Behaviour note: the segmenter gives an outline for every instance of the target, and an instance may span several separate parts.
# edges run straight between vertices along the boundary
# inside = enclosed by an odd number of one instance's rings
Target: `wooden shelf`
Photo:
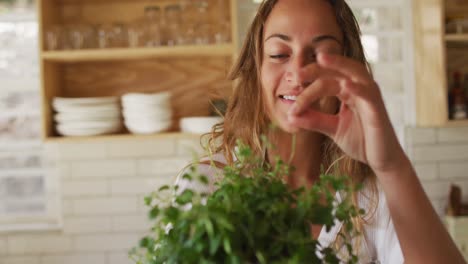
[[[73,142],[101,140],[132,140],[178,138],[199,138],[201,135],[181,133],[176,126],[169,132],[151,135],[135,135],[125,132],[114,135],[109,135],[82,137],[63,137],[57,135],[53,118],[54,112],[51,103],[54,97],[87,97],[120,96],[126,93],[155,93],[171,91],[170,105],[174,114],[173,121],[175,125],[180,118],[191,116],[209,116],[211,111],[211,100],[228,99],[232,91],[232,83],[227,77],[236,53],[238,37],[237,26],[237,0],[229,0],[225,1],[209,0],[211,6],[216,7],[223,3],[226,13],[221,13],[230,24],[229,34],[231,42],[223,44],[122,48],[47,51],[44,34],[49,28],[74,24],[98,25],[116,23],[130,23],[142,17],[146,7],[156,5],[163,10],[166,5],[177,4],[178,0],[37,0],[38,8],[41,76],[42,126],[42,140],[49,142]],[[209,21],[218,21],[220,13],[217,8],[210,8],[206,16]]]
[[[101,141],[122,140],[155,139],[177,139],[181,138],[190,139],[195,139],[199,138],[203,134],[199,134],[180,132],[166,132],[160,133],[147,135],[129,134],[118,134],[102,135],[94,136],[72,137],[64,137],[60,136],[50,137],[44,138],[45,142],[52,143],[70,143],[88,141]]]
[[[445,36],[445,40],[449,42],[468,42],[468,34],[446,34]]]
[[[444,3],[445,11],[445,16],[448,18],[464,18],[468,12],[468,3],[465,1],[450,0],[446,0],[441,2]]]
[[[208,57],[225,56],[231,56],[234,52],[234,44],[217,44],[215,45],[201,45],[179,46],[148,48],[127,48],[101,49],[78,50],[66,51],[48,51],[42,52],[41,58],[48,61],[65,62],[75,62],[98,61],[124,60],[158,58],[177,57],[200,57],[204,56]]]
[[[468,119],[464,119],[466,120],[450,120],[447,122],[447,126],[450,127],[468,127]]]

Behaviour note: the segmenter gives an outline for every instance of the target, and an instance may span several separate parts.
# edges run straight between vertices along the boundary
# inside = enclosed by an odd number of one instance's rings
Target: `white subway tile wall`
[[[0,256],[5,255],[7,251],[7,239],[5,236],[4,238],[0,238]]]
[[[55,185],[53,183],[53,177],[48,177],[42,167],[42,145],[40,139],[40,95],[38,33],[38,24],[33,0],[15,0],[13,1],[0,1],[0,79],[1,83],[0,98],[0,230],[4,230],[4,223],[8,221],[8,228],[17,223],[19,228],[29,227],[34,228],[39,225],[51,225],[54,220],[56,226],[59,221],[57,201]],[[22,219],[11,222],[7,220],[21,215]]]
[[[464,127],[458,128],[407,128],[406,132],[406,136],[408,148],[408,153],[415,167],[419,177],[423,183],[430,198],[434,200],[439,200],[443,199],[446,204],[448,195],[450,184],[455,183],[459,183],[463,188],[464,198],[468,199],[468,129]],[[437,212],[442,215],[442,211]]]
[[[146,193],[164,184],[172,183],[180,170],[192,160],[192,149],[200,151],[198,139],[147,140],[137,138],[127,141],[120,140],[101,142],[46,144],[44,148],[45,152],[45,163],[50,173],[58,177],[60,187],[63,221],[63,228],[57,231],[13,232],[0,234],[0,264],[53,264],[57,263],[118,264],[130,264],[127,253],[148,230],[151,224],[147,218],[148,208],[144,206],[143,198]],[[404,64],[397,62],[403,58],[409,58],[408,54],[401,54],[397,44],[383,40],[379,36],[375,38],[376,44],[386,48],[376,49],[374,65],[377,77],[383,81],[382,86],[390,96],[386,100],[387,108],[396,109],[391,116],[401,138],[405,137],[407,149],[422,182],[437,211],[442,214],[447,201],[448,189],[451,183],[458,183],[462,185],[466,197],[468,190],[468,139],[468,128],[411,128],[404,130],[404,121],[402,115],[402,104],[398,97],[403,97],[408,87],[402,87],[403,81],[397,78],[387,78],[384,72],[404,72],[411,75],[412,70],[401,70]],[[379,15],[390,10],[374,9],[378,2],[390,5],[403,5],[401,1],[367,1],[353,0],[354,7],[362,9],[362,21],[369,20],[364,29],[368,35],[378,35],[379,29],[386,29],[393,40],[403,37],[401,19],[396,16],[390,25],[380,24],[387,20],[377,20]],[[248,0],[240,0],[239,14],[249,19],[254,8]]]
[[[1,263],[4,264],[41,264],[41,261],[39,256],[13,256],[11,257],[3,257]]]
[[[45,256],[41,258],[41,263],[54,264],[85,264],[83,263],[90,264],[99,264],[106,263],[106,255],[104,254],[78,254],[76,255],[63,255]]]
[[[58,231],[20,232],[0,233],[0,263],[36,263],[40,264],[61,263],[93,263],[100,264],[133,263],[128,257],[128,251],[138,244],[139,239],[149,232],[151,224],[147,217],[148,208],[144,204],[143,197],[163,185],[174,183],[176,177],[181,170],[193,160],[192,152],[201,153],[200,139],[194,138],[150,140],[139,138],[123,143],[119,140],[110,140],[103,143],[47,143],[44,150],[50,154],[46,163],[50,170],[58,174],[62,203],[63,227]]]

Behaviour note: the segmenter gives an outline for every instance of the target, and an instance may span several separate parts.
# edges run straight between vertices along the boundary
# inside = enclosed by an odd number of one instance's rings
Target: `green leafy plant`
[[[141,238],[140,245],[130,251],[130,258],[139,264],[176,263],[339,263],[338,250],[332,247],[323,247],[311,236],[311,225],[323,225],[328,232],[337,220],[342,221],[347,234],[344,246],[348,256],[347,263],[357,263],[358,259],[354,253],[350,238],[356,235],[351,218],[364,213],[353,206],[350,200],[351,194],[359,188],[350,184],[350,178],[322,173],[319,181],[310,188],[293,189],[283,180],[293,169],[278,158],[273,165],[264,164],[261,158],[255,156],[247,146],[239,144],[236,153],[238,160],[233,166],[226,166],[217,180],[214,193],[200,193],[190,189],[179,190],[178,186],[165,186],[145,197],[145,203],[150,207],[149,216],[155,222],[151,235]],[[209,184],[208,178],[198,173],[196,167],[192,167],[189,172],[182,176],[185,180],[198,182],[205,185]],[[340,199],[337,199],[336,192],[340,192]]]

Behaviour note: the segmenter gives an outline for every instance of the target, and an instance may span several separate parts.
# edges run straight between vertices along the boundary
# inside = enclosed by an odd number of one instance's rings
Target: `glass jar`
[[[113,35],[112,43],[112,47],[120,47],[118,48],[127,47],[128,45],[128,33],[126,25],[122,23],[118,22],[112,25],[112,37]]]
[[[213,36],[214,42],[219,44],[224,43],[228,43],[230,40],[231,32],[229,6],[229,2],[228,2],[224,0],[217,0],[216,18],[217,20],[213,29]]]
[[[195,32],[195,44],[201,45],[205,45],[211,43],[212,32],[210,24],[208,11],[209,5],[208,1],[204,0],[198,0],[196,1],[197,11],[198,9],[197,16],[197,21],[198,21]]]
[[[142,47],[146,45],[145,31],[144,27],[144,23],[145,22],[140,19],[130,23],[128,26],[128,46],[133,48],[136,47]]]
[[[65,45],[65,33],[66,33],[63,27],[56,25],[57,26],[53,26],[45,31],[45,44],[46,50],[59,50],[64,49]]]
[[[181,6],[176,4],[166,6],[165,11],[165,40],[167,45],[170,46],[179,45],[183,44],[183,41],[181,25]]]
[[[153,47],[160,46],[162,43],[162,38],[161,29],[160,22],[161,24],[160,13],[160,8],[157,6],[149,6],[145,8],[145,14],[144,23],[146,46]]]
[[[110,24],[102,24],[98,26],[97,31],[97,47],[101,49],[108,48],[112,48],[112,47],[114,36],[113,26]]]

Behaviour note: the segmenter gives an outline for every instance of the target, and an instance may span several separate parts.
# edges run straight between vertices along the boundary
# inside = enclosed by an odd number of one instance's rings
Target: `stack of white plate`
[[[115,133],[120,131],[122,126],[120,106],[118,97],[99,97],[77,98],[69,98],[55,97],[52,102],[52,106],[56,113],[54,117],[56,124],[56,129],[59,134],[66,136],[90,136]]]
[[[129,93],[122,96],[122,101],[124,121],[125,125],[130,132],[136,134],[151,134],[168,130],[172,124],[172,112],[170,102],[170,93],[166,92],[159,93],[154,93],[150,94],[144,93]]]

